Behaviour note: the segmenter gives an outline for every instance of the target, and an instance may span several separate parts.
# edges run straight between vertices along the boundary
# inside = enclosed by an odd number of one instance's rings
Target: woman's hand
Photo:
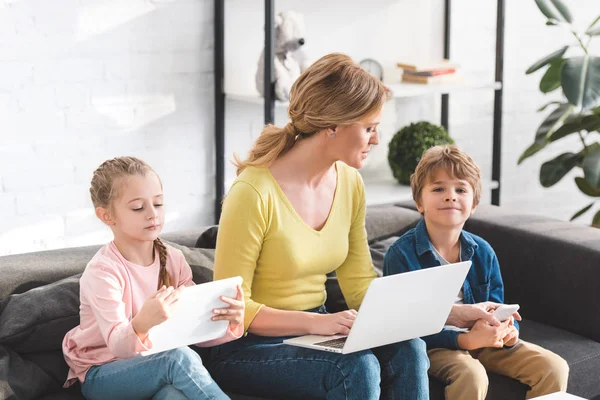
[[[309,330],[310,334],[321,335],[334,335],[339,334],[348,335],[358,313],[355,309],[352,309],[332,314],[316,314]]]
[[[494,326],[500,326],[500,321],[493,316],[493,311],[501,304],[490,302],[483,302],[485,303],[469,304],[454,304],[445,324],[456,326],[462,328],[471,328],[478,321],[482,319],[490,324]]]
[[[229,328],[231,332],[235,331],[238,327],[244,323],[244,317],[245,305],[243,291],[240,285],[237,285],[236,299],[223,296],[219,298],[230,306],[224,308],[214,309],[212,313],[217,314],[210,319],[214,321],[223,320],[229,320]]]
[[[178,302],[180,294],[184,287],[182,286],[176,290],[173,286],[167,287],[163,285],[162,287],[145,301],[142,307],[132,320],[132,327],[140,339],[143,340],[147,337],[149,329],[163,322],[168,319],[171,314],[174,305]]]
[[[475,350],[480,348],[491,347],[500,348],[505,345],[504,339],[510,332],[513,319],[511,318],[497,326],[490,325],[488,322],[482,319],[476,322],[468,333],[459,334],[458,339],[458,346],[465,350]]]

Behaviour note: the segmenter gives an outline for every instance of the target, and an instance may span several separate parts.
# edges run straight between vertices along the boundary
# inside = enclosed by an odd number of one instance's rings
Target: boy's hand
[[[244,317],[245,305],[243,292],[242,288],[238,284],[237,288],[236,299],[223,296],[219,298],[230,306],[224,308],[214,309],[212,313],[217,314],[210,319],[214,321],[223,320],[229,320],[229,327],[230,331],[235,331],[244,321]]]
[[[509,327],[509,331],[508,333],[503,339],[504,346],[509,346],[507,347],[513,346],[516,344],[519,338],[519,332],[516,327],[512,323]]]
[[[479,320],[476,322],[468,333],[463,333],[458,336],[458,343],[461,348],[465,350],[475,350],[480,348],[491,347],[502,348],[505,344],[503,340],[509,334],[511,326],[512,322],[511,318],[497,326],[492,326],[484,320]]]
[[[184,287],[182,286],[176,289],[171,286],[167,288],[164,284],[160,289],[148,298],[144,303],[142,307],[132,320],[132,326],[140,340],[144,340],[148,334],[149,329],[159,324],[168,319],[174,306],[179,301],[179,296]]]
[[[335,335],[337,334],[348,335],[351,328],[352,327],[358,313],[355,309],[351,309],[331,314],[315,314],[314,322],[309,329],[309,334],[320,335]]]

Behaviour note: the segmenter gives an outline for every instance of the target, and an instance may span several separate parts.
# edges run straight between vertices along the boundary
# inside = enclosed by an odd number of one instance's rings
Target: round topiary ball
[[[421,122],[413,123],[399,130],[392,139],[389,144],[388,161],[394,176],[400,184],[410,185],[410,176],[414,171],[424,151],[436,145],[455,144],[447,131],[443,127],[422,120]]]

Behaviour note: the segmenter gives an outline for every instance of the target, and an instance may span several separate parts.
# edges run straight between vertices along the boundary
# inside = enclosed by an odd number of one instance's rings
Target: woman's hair
[[[123,179],[133,175],[138,175],[145,176],[149,173],[155,174],[160,181],[157,174],[148,164],[141,160],[134,157],[118,157],[103,162],[94,172],[91,183],[90,192],[92,202],[95,208],[99,207],[111,209],[112,203],[114,199],[118,198]],[[164,286],[171,286],[172,279],[166,269],[167,249],[160,239],[156,238],[154,241],[154,247],[159,251],[160,268],[158,288]]]
[[[379,80],[363,69],[346,54],[334,53],[323,57],[306,69],[294,83],[291,88],[288,114],[291,121],[283,128],[268,124],[257,139],[246,160],[241,160],[234,154],[238,176],[247,166],[267,166],[290,149],[297,139],[307,138],[324,129],[353,123],[381,109],[389,97],[389,92]]]
[[[478,205],[481,198],[481,174],[480,169],[470,156],[466,153],[460,150],[454,145],[446,145],[442,146],[435,146],[425,151],[422,156],[415,170],[410,179],[412,193],[414,201],[420,205],[422,191],[425,185],[433,179],[437,171],[442,170],[455,179],[465,180],[473,187],[473,204]]]

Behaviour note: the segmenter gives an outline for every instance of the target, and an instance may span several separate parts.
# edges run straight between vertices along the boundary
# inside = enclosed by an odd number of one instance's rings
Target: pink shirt
[[[80,280],[80,325],[74,328],[65,335],[62,346],[65,359],[70,368],[65,387],[71,386],[78,378],[82,383],[89,368],[96,365],[101,365],[116,360],[134,357],[142,351],[152,349],[152,342],[147,338],[142,342],[133,329],[131,321],[141,308],[148,297],[157,291],[158,278],[160,266],[158,251],[155,257],[155,262],[149,266],[139,266],[128,261],[121,255],[114,242],[110,242],[99,250],[88,264]],[[166,266],[174,287],[194,285],[191,269],[187,263],[181,251],[166,245],[168,251]],[[229,330],[224,337],[195,345],[203,347],[218,345],[239,338],[244,333],[241,323],[235,333]]]

